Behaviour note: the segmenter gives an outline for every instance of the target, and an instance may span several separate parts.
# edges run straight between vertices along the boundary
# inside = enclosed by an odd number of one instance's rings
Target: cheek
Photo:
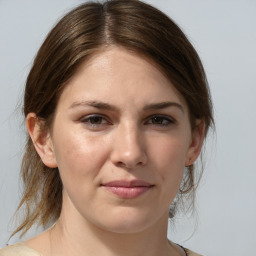
[[[184,140],[177,138],[168,138],[158,139],[154,140],[156,141],[152,141],[151,150],[151,154],[153,158],[160,165],[162,165],[168,167],[168,166],[172,169],[176,169],[180,167],[184,168],[187,154],[188,150],[188,143]]]
[[[60,174],[65,184],[65,180],[72,182],[72,181],[77,180],[78,182],[82,182],[82,177],[87,179],[96,176],[100,170],[106,159],[108,155],[108,145],[102,139],[100,144],[98,141],[96,144],[93,137],[86,136],[86,134],[79,132],[65,132],[65,136],[61,136],[61,133],[55,137],[55,154]]]
[[[188,144],[184,139],[180,139],[177,137],[165,138],[161,140],[156,140],[154,143],[154,147],[152,146],[151,154],[153,159],[154,169],[158,170],[159,183],[166,184],[165,188],[172,190],[176,193],[176,191],[179,187],[182,180],[185,164],[188,147],[187,144]]]
[[[97,196],[95,188],[99,185],[99,180],[98,175],[102,168],[108,155],[108,151],[107,144],[102,141],[102,143],[95,143],[94,139],[87,136],[84,136],[79,133],[65,133],[66,137],[60,136],[56,137],[55,143],[56,149],[56,157],[59,170],[64,189],[63,194],[63,205],[73,210],[73,205],[80,213],[84,212],[83,206],[86,205],[91,208],[96,207],[93,204],[92,198],[98,197]]]

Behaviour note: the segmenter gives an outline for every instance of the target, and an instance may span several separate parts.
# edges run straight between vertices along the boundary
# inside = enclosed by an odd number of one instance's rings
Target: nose
[[[115,132],[113,140],[112,150],[110,158],[114,165],[121,167],[124,167],[128,169],[132,169],[137,167],[146,165],[147,161],[147,157],[143,137],[139,129],[136,125],[120,125]]]

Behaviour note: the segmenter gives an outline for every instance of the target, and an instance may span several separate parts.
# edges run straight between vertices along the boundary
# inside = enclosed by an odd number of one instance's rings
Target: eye
[[[80,119],[81,122],[87,124],[92,127],[96,127],[95,128],[103,125],[110,124],[110,122],[104,117],[100,115],[88,115],[90,116],[86,116]]]
[[[150,124],[162,126],[167,126],[171,124],[175,123],[174,119],[173,119],[170,117],[159,115],[153,115],[155,116],[151,116],[146,123],[146,124]]]

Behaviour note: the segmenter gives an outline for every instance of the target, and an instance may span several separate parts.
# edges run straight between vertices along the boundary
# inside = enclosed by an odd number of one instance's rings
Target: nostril
[[[134,166],[137,166],[132,164],[125,162],[127,163],[120,161],[118,163],[117,161],[117,166],[120,167],[126,168],[129,169],[134,168]]]
[[[117,166],[121,167],[125,167],[126,166],[123,162],[119,161],[118,163],[117,161]]]
[[[141,161],[140,161],[136,163],[137,162],[133,163],[131,163],[119,161],[115,164],[119,167],[123,167],[124,168],[131,169],[137,166],[143,165],[145,164]]]

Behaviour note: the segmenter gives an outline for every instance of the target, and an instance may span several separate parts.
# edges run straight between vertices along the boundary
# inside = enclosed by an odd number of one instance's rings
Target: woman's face
[[[122,233],[137,232],[167,220],[169,206],[177,193],[182,180],[184,167],[192,163],[196,158],[200,150],[202,138],[200,132],[191,133],[187,106],[184,100],[174,88],[170,82],[159,70],[155,65],[140,56],[118,47],[113,47],[99,53],[82,65],[61,94],[56,111],[52,127],[45,151],[49,150],[53,153],[41,158],[49,166],[58,166],[63,184],[63,206],[62,210],[68,214],[79,216],[82,220],[106,230]]]

